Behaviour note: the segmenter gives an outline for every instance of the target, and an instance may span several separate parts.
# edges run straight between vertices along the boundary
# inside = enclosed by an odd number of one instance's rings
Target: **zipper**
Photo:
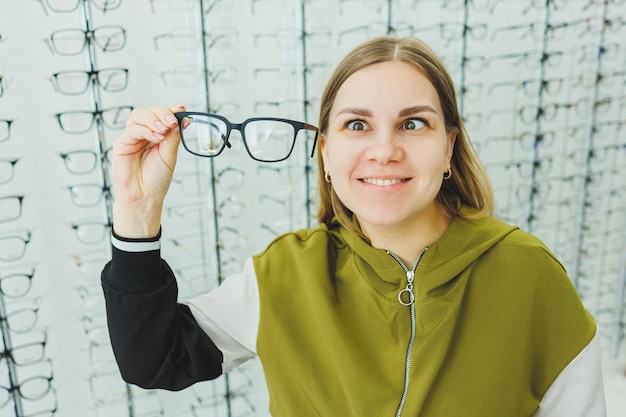
[[[410,271],[401,259],[388,249],[387,253],[397,261],[406,273],[407,281],[406,287],[398,293],[398,300],[401,304],[410,308],[411,326],[411,333],[406,355],[404,389],[396,413],[396,417],[401,417],[407,399],[410,379],[411,361],[411,357],[416,335],[416,315],[414,302],[415,298],[413,283],[416,269],[421,259],[429,247],[425,247],[420,253],[412,269]]]

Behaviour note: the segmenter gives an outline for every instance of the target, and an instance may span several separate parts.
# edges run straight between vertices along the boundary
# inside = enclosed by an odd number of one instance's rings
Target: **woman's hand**
[[[113,229],[118,236],[129,238],[148,238],[156,236],[159,230],[164,199],[171,183],[175,167],[180,137],[177,120],[173,115],[174,112],[185,111],[185,106],[170,106],[169,108],[155,107],[148,109],[135,109],[128,118],[125,129],[114,144],[112,152],[112,175],[115,198],[113,209]]]

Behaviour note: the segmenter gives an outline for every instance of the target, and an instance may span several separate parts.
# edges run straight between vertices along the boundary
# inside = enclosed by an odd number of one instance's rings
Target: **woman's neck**
[[[391,251],[403,261],[408,268],[411,268],[424,248],[436,241],[442,236],[451,224],[452,218],[440,207],[434,213],[419,220],[391,226],[375,226],[369,225],[367,230],[363,230],[370,240],[372,246],[377,248]]]

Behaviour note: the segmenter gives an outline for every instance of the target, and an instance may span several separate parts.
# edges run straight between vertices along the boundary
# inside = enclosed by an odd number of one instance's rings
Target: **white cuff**
[[[156,241],[127,241],[121,240],[117,238],[113,235],[111,235],[111,242],[114,247],[122,251],[129,252],[144,252],[156,250],[160,250],[161,243],[160,239]]]

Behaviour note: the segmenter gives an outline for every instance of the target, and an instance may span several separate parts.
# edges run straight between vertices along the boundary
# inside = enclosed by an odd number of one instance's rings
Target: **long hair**
[[[391,36],[381,36],[367,41],[353,49],[339,64],[331,76],[322,95],[318,126],[324,141],[328,130],[330,112],[339,89],[352,74],[367,66],[378,63],[396,61],[410,64],[424,75],[432,84],[437,92],[443,111],[446,133],[455,132],[456,136],[451,162],[452,178],[445,179],[436,199],[450,217],[478,218],[493,213],[493,193],[489,179],[473,148],[466,132],[459,112],[454,84],[443,63],[433,51],[423,42],[413,37],[399,38]],[[322,153],[317,153],[319,198],[318,221],[322,224],[329,224],[334,216],[342,225],[368,240],[361,230],[353,213],[342,203],[329,182],[325,181]],[[463,205],[474,209],[462,211]]]

